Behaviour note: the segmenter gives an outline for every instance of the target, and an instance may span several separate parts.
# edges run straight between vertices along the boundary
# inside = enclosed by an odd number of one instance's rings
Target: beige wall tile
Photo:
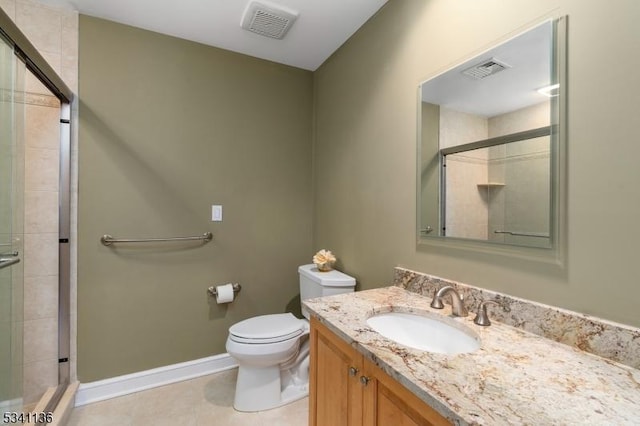
[[[58,323],[57,318],[44,318],[34,320],[24,321],[24,354],[23,358],[25,366],[30,363],[52,359],[57,359],[58,353]]]
[[[53,234],[25,234],[24,239],[24,277],[30,277],[45,276],[58,274],[58,233]]]
[[[77,381],[77,333],[76,329],[77,315],[77,308],[75,304],[76,296],[72,293],[71,300],[72,298],[72,303],[70,315],[70,324],[71,322],[70,331],[71,336],[70,353],[70,382],[74,382]]]
[[[24,403],[27,404],[37,402],[46,390],[47,388],[58,385],[58,366],[57,357],[46,360],[33,362],[24,365],[24,389],[23,387]]]
[[[73,68],[77,70],[78,60],[78,27],[69,27],[63,26],[61,35],[62,49],[62,67]]]
[[[79,25],[79,15],[77,11],[73,10],[62,10],[60,11],[62,22],[62,28],[69,28],[74,29],[77,33]],[[63,46],[64,49],[64,43]]]
[[[26,73],[25,84],[25,91],[32,93],[51,95],[53,94],[29,71]],[[56,71],[56,73],[60,74],[61,64],[61,56],[59,52],[39,51],[39,52],[50,66]]]
[[[22,321],[24,317],[24,307],[23,303],[24,297],[24,275],[23,271],[24,263],[22,262],[12,267],[12,308],[13,312],[12,313],[14,320]],[[18,247],[13,247],[22,257],[23,251],[23,246],[21,245]]]
[[[59,182],[59,151],[50,149],[32,148],[26,147],[25,184],[25,188],[29,191],[58,191]]]
[[[39,50],[39,52],[51,67],[58,73],[59,73],[62,64],[61,61],[61,53],[56,51]],[[52,94],[47,88],[45,94]]]
[[[60,112],[59,108],[55,108],[37,105],[26,105],[25,111],[26,115],[25,143],[28,148],[44,148],[58,151],[60,142]]]
[[[19,1],[16,5],[16,23],[34,45],[40,51],[46,51],[59,54],[61,51],[61,36],[62,20],[59,12],[53,9],[38,4],[34,2]]]
[[[73,68],[66,68],[66,67],[62,69],[61,77],[67,85],[74,93],[78,93],[78,76],[77,67]]]
[[[0,0],[0,6],[7,15],[14,20],[15,20],[15,0]]]
[[[42,277],[29,277],[24,279],[24,317],[25,321],[40,319],[50,319],[57,323],[58,311],[58,277],[53,275]]]
[[[25,81],[25,91],[27,92],[39,94],[46,93],[48,89],[31,73],[27,71]]]
[[[24,232],[29,234],[48,233],[58,233],[58,222],[59,212],[58,208],[59,200],[59,192],[27,191],[25,194],[25,217]]]

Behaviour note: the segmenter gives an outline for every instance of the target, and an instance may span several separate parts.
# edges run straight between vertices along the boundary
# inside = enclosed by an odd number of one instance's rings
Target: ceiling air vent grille
[[[494,58],[488,60],[462,71],[463,74],[471,77],[477,79],[483,79],[511,67],[503,62],[500,61]]]
[[[249,4],[244,12],[241,24],[242,28],[260,35],[277,39],[282,39],[293,24],[297,17],[297,12],[282,9],[281,7],[269,4],[269,5],[254,1]]]

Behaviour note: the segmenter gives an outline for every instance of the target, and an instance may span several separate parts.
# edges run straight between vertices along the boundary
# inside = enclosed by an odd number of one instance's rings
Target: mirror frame
[[[505,39],[491,44],[484,52],[504,43],[550,20],[553,24],[553,32],[552,71],[560,85],[557,102],[552,102],[551,115],[551,178],[552,182],[550,206],[550,248],[544,248],[519,246],[487,241],[423,234],[421,221],[422,191],[421,173],[423,164],[421,156],[422,116],[422,97],[421,88],[422,84],[484,53],[477,52],[458,62],[455,65],[422,80],[417,89],[417,131],[416,144],[417,148],[416,191],[416,221],[417,249],[422,250],[445,249],[462,250],[494,255],[499,255],[553,264],[563,266],[566,258],[567,208],[567,163],[566,152],[567,116],[566,112],[567,98],[567,26],[568,16],[560,16],[555,18],[537,22]],[[442,211],[441,198],[442,183],[440,180],[438,195],[438,211]],[[442,162],[440,154],[438,161]]]

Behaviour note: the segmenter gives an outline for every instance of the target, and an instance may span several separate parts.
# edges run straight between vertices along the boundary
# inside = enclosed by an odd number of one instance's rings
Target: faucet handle
[[[444,303],[443,305],[442,299],[439,294],[438,295],[439,291],[438,289],[434,290],[434,295],[431,303],[430,306],[435,309],[443,309],[444,307]]]
[[[499,303],[493,300],[487,300],[482,302],[481,302],[478,308],[476,316],[473,322],[477,325],[484,326],[490,326],[491,322],[488,315],[486,305],[491,304],[500,305]]]

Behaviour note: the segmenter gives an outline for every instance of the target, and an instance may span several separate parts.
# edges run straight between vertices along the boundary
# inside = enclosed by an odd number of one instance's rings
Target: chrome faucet
[[[468,311],[464,304],[463,297],[451,286],[448,285],[441,288],[434,293],[433,299],[430,305],[432,308],[439,309],[443,309],[444,305],[442,301],[442,297],[448,293],[453,293],[451,294],[452,304],[452,315],[455,316],[464,317],[468,316]]]

